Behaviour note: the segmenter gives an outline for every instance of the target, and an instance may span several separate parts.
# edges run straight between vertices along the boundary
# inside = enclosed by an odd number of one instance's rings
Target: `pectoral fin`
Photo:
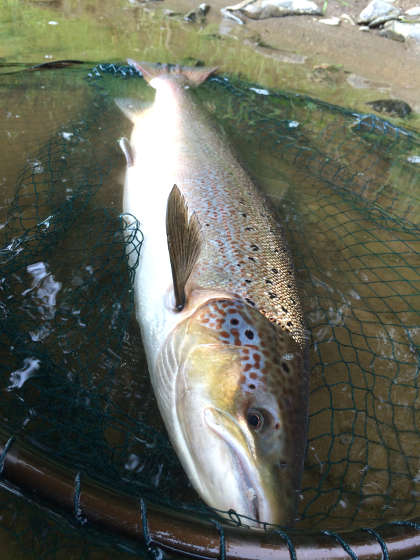
[[[166,226],[168,246],[173,280],[175,299],[175,305],[177,310],[182,310],[186,303],[185,287],[194,266],[199,256],[201,248],[201,235],[199,223],[194,212],[189,218],[188,212],[188,208],[184,197],[176,185],[174,185],[168,198],[166,218]]]
[[[118,143],[126,159],[127,166],[130,167],[134,164],[134,156],[132,148],[130,143],[127,138],[123,137],[118,140]]]

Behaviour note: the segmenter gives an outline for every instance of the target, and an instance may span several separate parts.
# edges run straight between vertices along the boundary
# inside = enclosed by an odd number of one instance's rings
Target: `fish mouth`
[[[250,521],[253,526],[252,521],[259,523],[267,520],[261,519],[262,511],[267,508],[261,507],[265,500],[264,500],[260,490],[261,485],[257,478],[252,459],[252,449],[242,428],[239,423],[234,417],[222,410],[208,406],[204,411],[204,419],[206,424],[228,447],[232,460],[233,466],[238,474],[238,490],[240,495],[232,508],[239,514],[246,516]],[[245,512],[240,510],[245,508]]]

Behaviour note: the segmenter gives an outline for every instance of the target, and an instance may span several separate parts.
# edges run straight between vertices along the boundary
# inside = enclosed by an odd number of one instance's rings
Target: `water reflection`
[[[21,296],[31,295],[31,298],[39,314],[39,327],[29,333],[32,341],[37,342],[42,340],[48,336],[51,332],[51,321],[54,319],[56,311],[56,301],[57,295],[62,286],[62,283],[56,281],[51,273],[48,272],[47,265],[43,262],[39,262],[31,265],[27,266],[27,271],[33,278],[31,287],[23,292]]]

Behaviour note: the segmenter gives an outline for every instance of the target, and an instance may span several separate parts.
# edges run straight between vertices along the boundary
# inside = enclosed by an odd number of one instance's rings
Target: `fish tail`
[[[217,70],[217,67],[192,67],[176,65],[161,64],[157,64],[146,62],[137,62],[131,59],[127,59],[128,63],[142,73],[145,80],[149,83],[155,78],[165,76],[182,77],[189,86],[197,86],[204,82],[211,75]]]

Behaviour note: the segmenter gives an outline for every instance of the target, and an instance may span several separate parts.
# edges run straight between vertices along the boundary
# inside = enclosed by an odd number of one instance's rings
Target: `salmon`
[[[205,503],[225,517],[230,509],[248,518],[247,526],[260,527],[262,522],[291,526],[295,519],[306,445],[308,374],[303,314],[292,261],[283,230],[266,199],[244,170],[229,143],[214,125],[209,114],[195,101],[193,89],[209,77],[215,69],[157,65],[129,61],[156,91],[153,105],[143,111],[135,100],[115,100],[133,124],[131,138],[119,140],[127,162],[123,201],[124,212],[132,214],[139,220],[144,239],[141,257],[134,281],[136,317],[141,329],[151,380],[159,408],[171,442],[192,484]]]

